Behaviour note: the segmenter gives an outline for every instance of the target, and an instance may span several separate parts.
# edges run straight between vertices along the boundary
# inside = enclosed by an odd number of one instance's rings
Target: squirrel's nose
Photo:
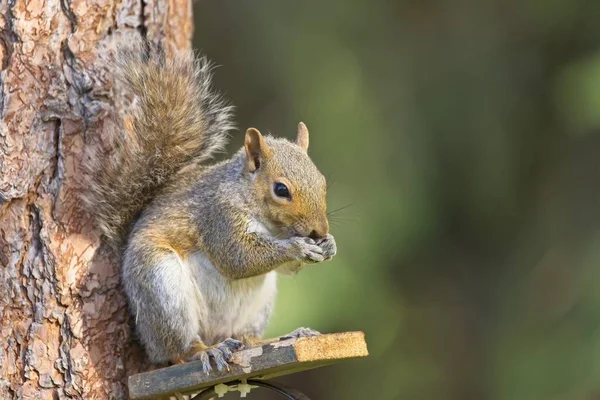
[[[324,222],[319,223],[320,226],[316,229],[313,229],[309,235],[310,239],[317,240],[326,237],[329,229],[328,222],[325,218]]]

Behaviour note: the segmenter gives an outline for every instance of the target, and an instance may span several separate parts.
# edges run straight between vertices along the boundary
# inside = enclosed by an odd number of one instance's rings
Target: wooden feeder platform
[[[332,364],[344,360],[368,356],[367,346],[363,332],[346,332],[344,333],[324,334],[312,337],[294,338],[283,340],[273,340],[259,346],[245,349],[234,353],[228,370],[218,372],[215,368],[209,374],[203,373],[201,361],[196,361],[172,366],[130,376],[128,382],[130,399],[156,399],[195,394],[201,392],[195,399],[215,397],[213,388],[218,385],[239,382],[255,383],[273,389],[274,384],[263,382],[272,378]],[[286,397],[292,399],[309,399],[297,391],[298,396]],[[199,397],[204,393],[213,393],[210,397]]]

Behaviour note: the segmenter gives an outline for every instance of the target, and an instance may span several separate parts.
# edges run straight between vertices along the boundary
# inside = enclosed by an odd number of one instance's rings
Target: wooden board
[[[168,367],[131,376],[128,382],[130,399],[155,399],[172,395],[176,392],[183,394],[194,393],[221,383],[225,383],[241,379],[267,379],[323,366],[342,360],[368,356],[368,352],[363,332],[344,332],[346,333],[325,334],[313,337],[275,341],[234,353],[229,370],[220,372],[215,369],[209,374],[203,373],[201,362],[197,361]]]

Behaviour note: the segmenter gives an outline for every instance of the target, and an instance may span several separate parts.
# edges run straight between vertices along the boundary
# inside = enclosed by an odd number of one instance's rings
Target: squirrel
[[[212,65],[205,57],[196,58],[192,51],[180,51],[168,58],[158,45],[143,39],[119,45],[112,58],[116,85],[133,96],[134,101],[116,121],[117,128],[107,137],[115,151],[108,156],[99,157],[94,166],[87,203],[105,240],[119,255],[122,270],[121,281],[140,342],[153,363],[178,363],[201,359],[205,373],[212,371],[211,360],[219,371],[227,368],[233,352],[260,343],[273,309],[276,292],[277,273],[294,274],[305,265],[330,260],[336,253],[336,243],[329,230],[326,208],[326,180],[308,156],[309,134],[305,124],[299,123],[295,142],[262,134],[255,128],[246,129],[243,147],[227,160],[210,165],[206,162],[225,146],[232,128],[233,108],[211,87]],[[283,338],[319,335],[316,330],[299,328]]]

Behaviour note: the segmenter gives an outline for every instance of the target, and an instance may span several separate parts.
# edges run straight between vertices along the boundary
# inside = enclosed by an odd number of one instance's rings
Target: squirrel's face
[[[292,236],[297,235],[316,239],[324,237],[328,234],[329,230],[326,208],[326,180],[307,155],[308,141],[308,132],[304,124],[300,122],[296,144],[283,139],[264,138],[257,129],[251,128],[246,132],[245,146],[248,165],[248,172],[251,176],[254,191],[263,202],[265,213],[262,217],[284,236]]]

